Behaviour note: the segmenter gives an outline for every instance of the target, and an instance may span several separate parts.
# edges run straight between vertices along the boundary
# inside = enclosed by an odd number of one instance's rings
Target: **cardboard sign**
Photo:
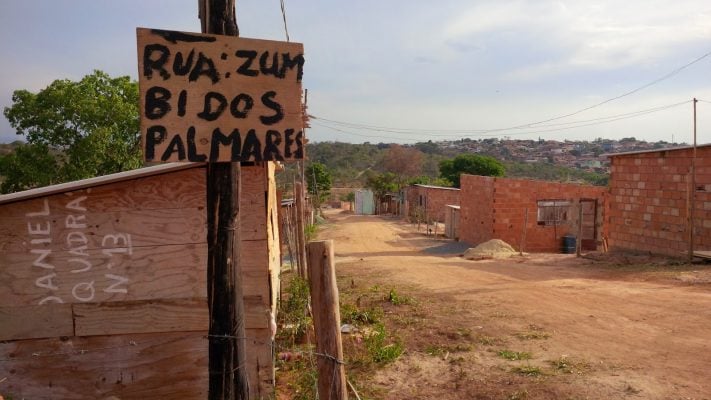
[[[137,28],[142,145],[146,162],[192,161],[197,162],[248,161],[283,161],[303,159],[305,142],[302,125],[301,89],[304,61],[302,44],[213,35]]]

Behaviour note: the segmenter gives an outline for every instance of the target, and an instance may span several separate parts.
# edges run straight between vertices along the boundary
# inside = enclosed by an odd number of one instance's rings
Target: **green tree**
[[[463,173],[468,174],[488,176],[504,176],[505,170],[504,166],[499,161],[492,157],[472,154],[461,154],[452,159],[444,160],[440,162],[440,177],[449,181],[456,187],[460,187],[460,175]]]
[[[398,179],[396,175],[390,172],[378,174],[369,170],[366,180],[365,186],[373,191],[377,198],[381,198],[389,192],[393,192],[398,190]]]
[[[56,80],[36,94],[23,89],[15,91],[12,97],[13,105],[4,109],[4,114],[19,135],[24,135],[31,148],[25,148],[22,154],[16,154],[12,159],[5,161],[2,165],[18,167],[20,172],[13,174],[4,168],[0,172],[6,179],[3,188],[28,188],[46,184],[63,182],[103,175],[138,168],[142,165],[141,159],[137,84],[127,76],[114,78],[101,71],[95,71],[78,81]],[[41,155],[44,166],[53,165],[45,171],[47,176],[39,176],[33,167],[25,165],[30,153]],[[49,162],[50,156],[55,162]]]
[[[306,180],[308,184],[308,190],[311,195],[318,199],[319,206],[327,197],[332,186],[332,175],[324,164],[317,162],[312,162],[306,169]]]
[[[36,144],[21,144],[16,147],[14,151],[4,156],[0,156],[0,174],[4,179],[0,187],[0,193],[10,193],[53,184],[57,183],[55,179],[54,174],[58,167],[56,158],[50,152],[46,145]]]

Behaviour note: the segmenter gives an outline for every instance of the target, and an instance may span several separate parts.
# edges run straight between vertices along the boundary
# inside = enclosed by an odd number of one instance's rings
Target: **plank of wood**
[[[711,259],[711,251],[694,251],[694,253],[693,253],[695,257],[698,257],[706,259]]]
[[[8,218],[0,226],[0,251],[7,253],[26,253],[34,249],[49,249],[54,252],[69,251],[81,248],[92,249],[103,249],[193,243],[204,243],[206,238],[206,216],[204,208],[196,208],[153,210],[130,210],[119,212],[96,213],[89,211],[66,217],[53,216]]]
[[[208,330],[209,318],[206,298],[196,299],[168,299],[121,302],[78,304],[73,305],[75,331],[75,336],[115,335],[138,333],[179,332],[204,331]]]
[[[270,329],[261,328],[259,329],[246,329],[247,345],[247,352],[246,356],[250,386],[253,395],[257,398],[269,398],[274,389],[274,361]]]
[[[264,329],[270,327],[270,319],[269,312],[270,310],[269,299],[261,296],[243,296],[245,314],[244,318],[245,328],[250,329]]]
[[[55,192],[45,195],[0,205],[0,220],[4,221],[8,218],[22,216],[42,210],[45,197],[50,201],[52,215],[63,216],[70,214],[76,214],[76,210],[65,208],[68,202],[86,196],[79,204],[94,212],[118,212],[128,210],[152,210],[205,207],[205,166],[194,166],[189,169],[164,173],[117,182],[111,182],[80,189],[74,189],[70,187],[59,193]]]
[[[50,304],[45,306],[6,306],[0,307],[0,341],[9,340],[47,338],[65,336],[74,336],[71,304]]]
[[[0,304],[9,305],[35,305],[50,296],[57,297],[65,303],[86,302],[126,301],[167,298],[206,297],[206,272],[207,244],[191,244],[186,245],[152,246],[134,248],[133,254],[107,257],[99,252],[91,252],[87,260],[91,268],[85,272],[71,273],[78,268],[84,268],[84,264],[72,261],[68,254],[51,254],[42,260],[46,265],[53,266],[52,270],[33,266],[38,256],[34,254],[4,254],[0,259]],[[56,290],[39,286],[37,282],[50,273],[56,274],[51,281],[56,286]],[[93,281],[93,297],[85,285]]]
[[[253,166],[246,166],[242,168],[242,191],[240,203],[241,213],[241,240],[262,240],[267,238],[267,229],[266,225],[267,221],[266,203],[267,197],[267,181],[266,168],[261,163]]]
[[[241,243],[241,249],[240,249],[242,256],[241,265],[243,271],[262,271],[267,272],[269,271],[268,248],[268,243],[266,239],[260,240],[243,240]]]
[[[270,295],[269,289],[270,273],[265,269],[263,270],[254,270],[242,271],[243,283],[243,294],[246,296],[260,296],[268,299]]]
[[[280,231],[280,226],[279,213],[281,205],[276,187],[275,170],[275,163],[268,163],[268,191],[267,208],[268,210],[267,225],[268,235],[267,239],[268,251],[268,259],[270,275],[269,279],[270,301],[272,312],[276,314],[276,309],[280,285],[279,281],[282,261]]]
[[[105,399],[111,396],[124,400],[135,399],[195,399],[207,397],[208,368],[206,332],[176,332],[169,333],[81,337],[17,341],[0,343],[0,377],[6,378],[0,384],[0,394],[16,399]]]

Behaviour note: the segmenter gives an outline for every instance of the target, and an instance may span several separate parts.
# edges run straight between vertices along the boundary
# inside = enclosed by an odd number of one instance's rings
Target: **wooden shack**
[[[7,195],[0,198],[0,395],[15,399],[131,399],[206,398],[208,385],[208,311],[206,297],[206,167],[202,163],[162,165]],[[273,164],[242,167],[241,232],[241,263],[243,272],[249,382],[253,398],[267,398],[273,394],[273,363],[270,321],[275,309],[279,283],[279,238]]]

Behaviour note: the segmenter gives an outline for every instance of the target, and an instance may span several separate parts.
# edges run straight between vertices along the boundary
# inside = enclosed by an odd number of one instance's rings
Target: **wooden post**
[[[310,242],[307,246],[309,277],[314,327],[316,335],[316,345],[318,376],[318,386],[319,398],[323,400],[340,400],[347,399],[347,390],[341,338],[340,323],[339,297],[336,279],[333,244],[332,240]]]
[[[209,388],[208,399],[213,400],[245,400],[250,397],[245,365],[246,360],[244,314],[244,309],[239,250],[240,246],[240,165],[236,163],[208,163],[207,168],[207,240],[208,248],[207,285],[209,316]],[[235,0],[202,0],[199,4],[202,32],[238,36],[235,11]]]
[[[299,223],[298,212],[297,213],[298,208],[297,203],[298,203],[297,184],[296,177],[294,177],[293,184],[293,198],[294,202],[290,210],[292,218],[292,223],[291,227],[294,240],[296,257],[292,261],[292,265],[296,265],[297,272],[301,277],[301,272],[303,268],[302,263],[302,246],[298,232]]]
[[[693,261],[694,245],[694,211],[695,207],[696,177],[695,164],[697,149],[697,128],[696,105],[698,101],[695,97],[693,100],[693,151],[691,160],[690,173],[691,182],[688,203],[688,213],[689,241],[688,260],[690,264]]]
[[[298,245],[297,254],[299,258],[299,273],[300,277],[305,278],[307,277],[307,272],[308,266],[306,260],[306,249],[305,226],[304,199],[304,192],[302,182],[296,182],[295,185],[296,213],[297,247]]]
[[[528,208],[526,208],[525,211],[524,219],[524,223],[522,233],[522,235],[519,252],[521,256],[523,256],[524,248],[525,244],[527,227],[528,223]]]
[[[578,230],[576,241],[576,257],[581,257],[582,240],[583,224],[583,204],[580,200],[579,203]]]

